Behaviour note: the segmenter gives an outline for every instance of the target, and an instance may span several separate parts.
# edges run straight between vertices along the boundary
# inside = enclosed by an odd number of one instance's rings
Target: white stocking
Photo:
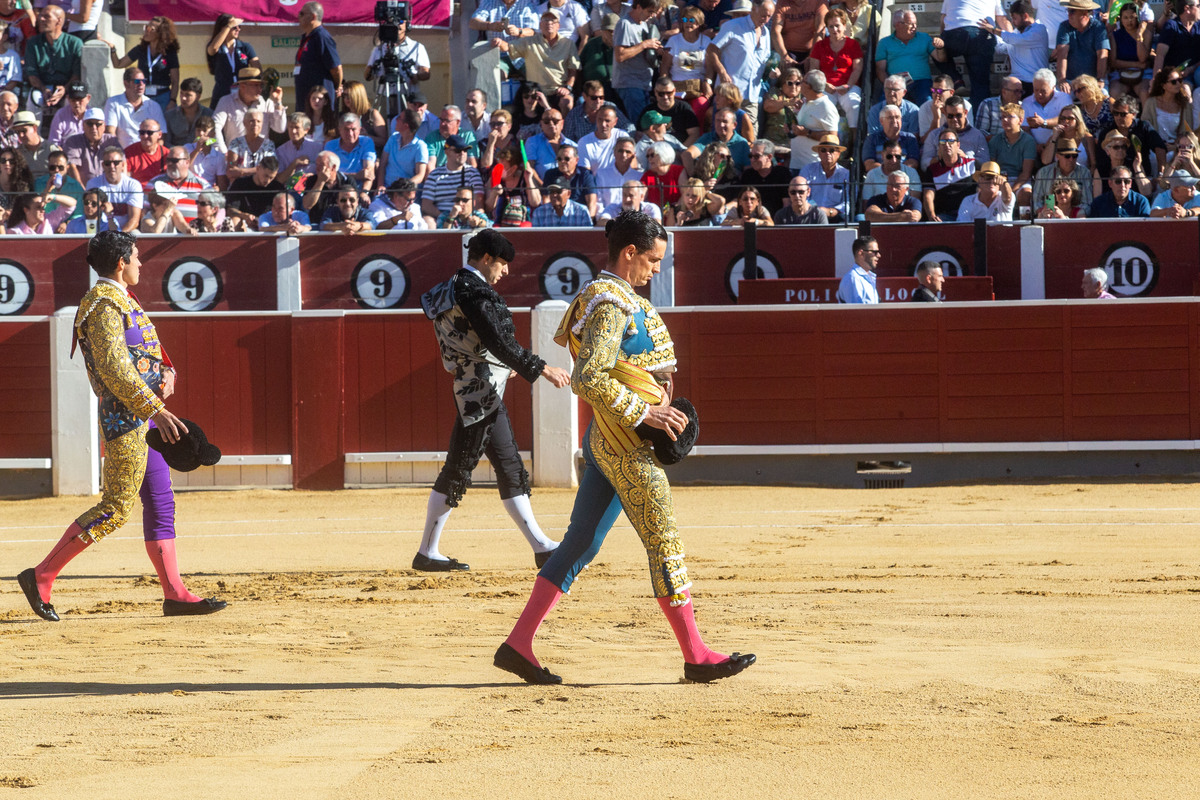
[[[453,509],[447,503],[447,495],[434,490],[430,494],[427,504],[427,515],[422,542],[419,551],[422,555],[434,560],[446,560],[445,556],[441,555],[438,548],[442,530]]]
[[[558,543],[547,539],[541,530],[535,518],[530,504],[528,495],[523,494],[515,497],[504,499],[503,503],[510,516],[517,525],[535,552],[539,553],[551,551],[557,547]]]

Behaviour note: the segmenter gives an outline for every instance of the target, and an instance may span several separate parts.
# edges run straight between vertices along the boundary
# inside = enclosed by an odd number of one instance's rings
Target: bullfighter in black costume
[[[570,372],[550,365],[516,341],[514,323],[505,301],[492,287],[505,275],[516,251],[510,241],[492,229],[483,229],[469,241],[467,266],[421,297],[426,316],[432,319],[445,368],[454,375],[454,395],[458,414],[451,434],[447,460],[431,491],[422,543],[412,563],[413,569],[438,572],[468,570],[468,565],[439,553],[440,532],[469,486],[472,472],[485,452],[495,472],[504,506],[532,546],[539,569],[558,544],[546,538],[536,522],[529,501],[529,478],[521,460],[502,396],[511,370],[531,383],[543,376],[559,389],[570,384]]]

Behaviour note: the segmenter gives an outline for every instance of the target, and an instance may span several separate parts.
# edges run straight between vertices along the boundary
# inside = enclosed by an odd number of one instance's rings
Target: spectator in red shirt
[[[849,18],[844,10],[839,8],[829,11],[825,16],[825,24],[829,34],[827,38],[819,40],[813,47],[808,60],[808,69],[818,69],[825,75],[827,84],[826,93],[841,109],[846,117],[852,136],[857,125],[861,93],[857,85],[863,69],[863,52],[857,41],[847,35],[850,25]]]
[[[138,132],[139,141],[125,149],[129,176],[145,185],[157,176],[166,171],[167,148],[162,144],[162,132],[159,123],[151,118],[141,121]]]

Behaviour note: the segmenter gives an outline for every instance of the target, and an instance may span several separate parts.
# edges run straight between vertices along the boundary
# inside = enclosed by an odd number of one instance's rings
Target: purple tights
[[[175,501],[172,486],[170,470],[163,457],[158,451],[148,447],[148,455],[145,476],[140,489],[140,497],[143,508],[144,541],[155,541],[175,538]]]

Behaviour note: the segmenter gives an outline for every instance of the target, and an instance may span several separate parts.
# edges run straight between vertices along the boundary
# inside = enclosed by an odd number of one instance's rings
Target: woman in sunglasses
[[[777,154],[782,148],[783,154],[790,154],[791,134],[792,127],[797,124],[796,113],[804,103],[801,93],[802,72],[793,66],[783,70],[776,89],[763,102],[764,119],[762,127],[763,133],[761,137],[774,142]]]
[[[1168,150],[1168,157],[1172,156],[1175,149],[1175,143],[1181,132],[1190,130],[1192,122],[1192,104],[1191,91],[1184,78],[1182,72],[1177,69],[1164,69],[1155,75],[1140,117],[1161,136]]]

